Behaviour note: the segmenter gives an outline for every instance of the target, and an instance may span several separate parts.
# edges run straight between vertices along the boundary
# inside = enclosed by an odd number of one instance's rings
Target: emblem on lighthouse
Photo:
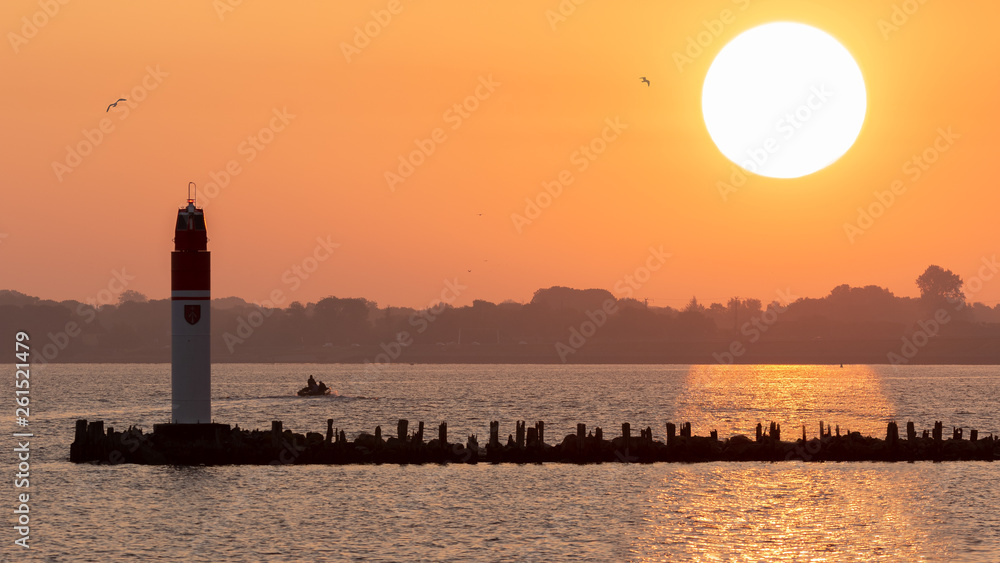
[[[201,315],[201,306],[196,304],[197,305],[184,305],[184,317],[187,322],[192,325],[197,324],[200,319]]]

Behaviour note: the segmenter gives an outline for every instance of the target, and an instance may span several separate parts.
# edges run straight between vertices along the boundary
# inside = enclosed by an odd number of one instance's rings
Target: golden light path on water
[[[692,365],[686,375],[685,392],[680,398],[676,409],[677,423],[692,421],[694,434],[706,436],[711,429],[718,429],[720,439],[729,438],[734,432],[753,436],[755,424],[759,421],[766,430],[771,420],[781,424],[781,439],[789,440],[801,437],[802,425],[806,425],[807,437],[818,436],[820,422],[840,427],[841,431],[858,431],[865,435],[884,436],[886,423],[895,416],[895,408],[883,391],[880,377],[870,366],[786,365]],[[697,427],[695,421],[703,421],[712,428]],[[905,421],[897,421],[904,427]]]
[[[878,469],[856,464],[809,464],[790,462],[779,464],[749,464],[676,467],[639,501],[647,507],[641,532],[630,547],[631,560],[647,562],[662,561],[737,561],[741,562],[808,561],[812,562],[853,561],[954,561],[952,541],[937,515],[926,512],[928,488],[935,485],[921,478],[922,473],[897,465],[880,465]]]
[[[669,467],[668,475],[649,487],[640,503],[646,507],[642,530],[629,550],[637,561],[671,561],[683,553],[685,561],[840,561],[849,560],[924,561],[936,539],[926,532],[934,524],[924,520],[919,499],[922,488],[930,485],[911,478],[893,479],[895,465],[882,466],[883,472],[845,464],[806,464],[796,461],[779,464],[720,464]],[[720,431],[720,439],[733,431],[752,435],[757,420],[766,428],[771,420],[781,423],[783,440],[800,438],[803,424],[810,439],[818,434],[820,420],[868,435],[879,435],[896,412],[882,390],[879,377],[869,366],[777,366],[692,365],[686,377],[685,393],[676,413],[680,421],[707,421]],[[706,435],[711,428],[694,429],[695,434]]]

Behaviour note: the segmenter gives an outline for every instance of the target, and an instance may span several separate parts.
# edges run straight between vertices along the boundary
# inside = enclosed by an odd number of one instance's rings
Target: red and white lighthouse
[[[203,209],[195,207],[195,199],[191,189],[193,183],[189,185],[187,206],[178,210],[174,240],[175,248],[171,255],[172,395],[172,409],[171,422],[177,424],[211,423],[210,305],[210,253],[207,249],[207,233]]]

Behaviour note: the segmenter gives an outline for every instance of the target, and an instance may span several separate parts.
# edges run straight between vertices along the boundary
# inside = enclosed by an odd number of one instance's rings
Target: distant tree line
[[[761,340],[798,341],[824,339],[898,339],[943,309],[949,315],[939,334],[951,338],[994,336],[1000,328],[1000,307],[966,302],[961,277],[932,265],[916,280],[920,298],[897,297],[885,287],[839,285],[823,298],[799,298],[789,304],[737,298],[704,306],[693,297],[683,308],[653,306],[632,298],[618,299],[608,290],[552,287],[536,291],[529,303],[476,301],[460,308],[445,303],[423,309],[379,305],[364,298],[329,297],[310,303],[293,302],[287,308],[264,308],[235,297],[212,300],[213,361],[296,361],[319,357],[334,361],[360,361],[380,351],[410,346],[441,349],[482,346],[497,350],[529,345],[549,347],[581,338],[609,347],[637,344],[742,340],[751,343]],[[102,306],[74,301],[55,302],[9,290],[0,290],[0,324],[7,335],[23,329],[31,334],[36,362],[123,361],[170,361],[170,300],[151,300],[130,289],[119,294],[117,303]],[[501,361],[504,352],[491,352]]]

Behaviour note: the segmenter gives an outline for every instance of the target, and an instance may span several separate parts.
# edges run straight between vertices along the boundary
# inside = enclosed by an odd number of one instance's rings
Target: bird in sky
[[[640,80],[648,85],[646,86],[650,86],[651,84],[649,80],[644,76],[639,78],[642,79]]]
[[[117,106],[118,103],[122,101],[128,101],[124,98],[120,98],[115,102],[111,104],[110,104],[106,110],[106,112],[110,111],[111,108]]]

